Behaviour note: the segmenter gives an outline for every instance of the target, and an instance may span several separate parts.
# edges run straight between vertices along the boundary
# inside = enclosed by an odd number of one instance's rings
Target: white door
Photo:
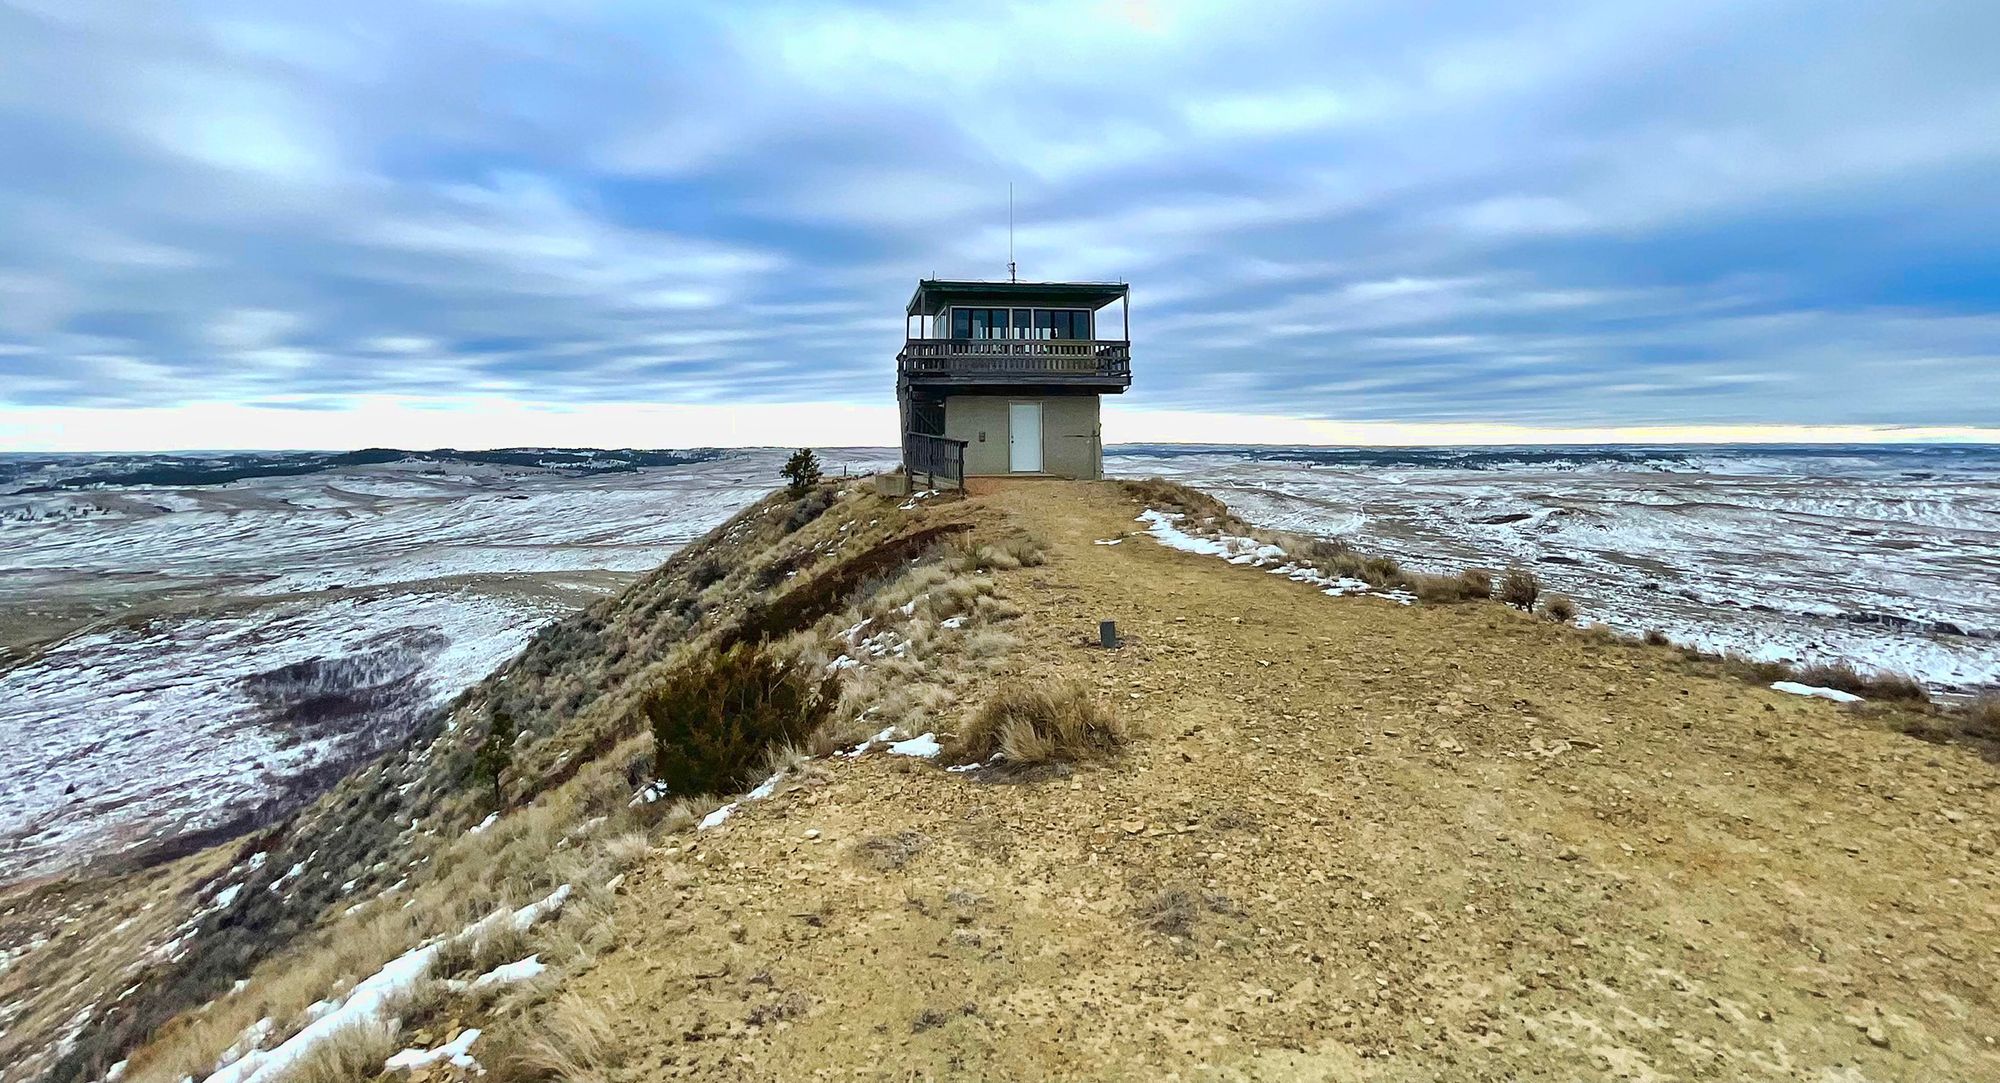
[[[1040,472],[1043,468],[1042,435],[1042,405],[1036,402],[1022,403],[1009,403],[1009,451],[1011,472]]]

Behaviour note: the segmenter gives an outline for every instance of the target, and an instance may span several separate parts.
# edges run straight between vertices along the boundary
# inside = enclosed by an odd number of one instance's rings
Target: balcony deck
[[[899,379],[917,387],[967,387],[1017,385],[1055,386],[1115,393],[1128,387],[1131,379],[1129,341],[1120,340],[1012,339],[924,339],[909,339],[897,357]]]

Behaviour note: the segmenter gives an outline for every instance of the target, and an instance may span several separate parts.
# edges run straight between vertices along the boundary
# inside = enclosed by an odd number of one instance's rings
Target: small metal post
[[[1106,620],[1099,623],[1101,645],[1107,649],[1116,649],[1119,645],[1119,638],[1117,633],[1115,621]]]

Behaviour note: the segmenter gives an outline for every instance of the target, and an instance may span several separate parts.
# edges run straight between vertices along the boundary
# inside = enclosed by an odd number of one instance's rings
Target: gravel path
[[[983,498],[1052,543],[1050,564],[1002,574],[1002,589],[1024,608],[1013,662],[1020,677],[1078,676],[1118,703],[1140,734],[1123,761],[1029,784],[986,784],[885,754],[813,769],[806,783],[657,853],[626,883],[618,946],[568,984],[607,1012],[632,1049],[618,1078],[817,1079],[2000,1079],[1999,772],[1963,750],[1922,744],[1828,703],[1690,674],[1669,650],[1608,646],[1493,604],[1406,607],[1376,598],[1327,598],[1304,584],[1130,538],[1137,507],[1110,485],[1035,484]],[[1088,646],[1100,618],[1116,618],[1130,641],[1116,653]]]

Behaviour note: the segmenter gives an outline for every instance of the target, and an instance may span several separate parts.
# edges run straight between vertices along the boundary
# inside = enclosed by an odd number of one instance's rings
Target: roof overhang
[[[1126,297],[1129,287],[1124,283],[1051,283],[921,280],[906,309],[906,316],[936,316],[948,306],[990,304],[996,307],[1018,304],[1045,304],[1098,309]]]

